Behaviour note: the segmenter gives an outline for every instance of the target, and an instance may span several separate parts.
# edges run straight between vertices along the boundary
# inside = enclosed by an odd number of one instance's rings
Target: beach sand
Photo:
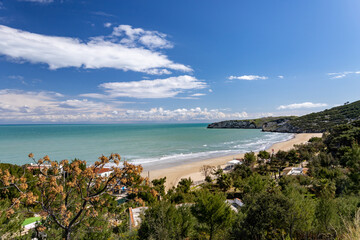
[[[195,182],[204,180],[204,176],[201,174],[200,169],[203,165],[218,166],[222,166],[235,158],[243,158],[244,154],[236,154],[238,155],[233,155],[209,159],[188,163],[182,165],[150,171],[151,172],[143,172],[144,176],[150,175],[150,180],[166,177],[166,189],[169,189],[176,185],[183,178],[191,178]],[[287,151],[291,149],[295,145],[305,143],[312,137],[320,137],[323,135],[320,133],[304,133],[300,134],[296,134],[294,138],[284,142],[280,142],[273,145],[267,150],[271,153],[272,149],[274,149],[275,153],[279,150]]]

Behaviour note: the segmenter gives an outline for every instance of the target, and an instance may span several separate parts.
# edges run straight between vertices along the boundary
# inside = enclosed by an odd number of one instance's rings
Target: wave
[[[211,158],[224,156],[244,153],[252,151],[256,152],[270,148],[275,143],[287,141],[293,138],[295,134],[273,133],[269,133],[259,137],[255,138],[251,140],[245,140],[225,142],[216,146],[209,146],[206,144],[202,145],[202,148],[195,152],[191,152],[175,153],[167,155],[159,156],[160,157],[138,158],[132,159],[131,162],[135,164],[141,164],[147,167],[152,165],[173,164],[182,164],[188,162],[207,159]],[[217,149],[210,151],[205,151],[210,148]]]

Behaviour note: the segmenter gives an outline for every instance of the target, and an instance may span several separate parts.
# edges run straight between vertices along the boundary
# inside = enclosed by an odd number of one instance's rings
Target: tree
[[[206,178],[210,177],[210,176],[215,168],[214,166],[207,165],[203,165],[200,169],[200,171],[204,176]]]
[[[163,197],[165,196],[165,187],[166,177],[163,178],[151,180],[153,181],[150,183],[152,183],[155,190]]]
[[[195,205],[192,206],[192,211],[194,215],[200,223],[205,224],[206,228],[204,229],[209,235],[210,240],[214,239],[217,233],[223,231],[230,226],[232,218],[232,213],[229,205],[225,201],[224,195],[220,194],[213,194],[208,191],[201,191],[198,197],[195,202]]]
[[[193,183],[193,182],[190,177],[188,179],[184,178],[181,179],[178,184],[176,188],[177,193],[178,192],[185,193],[185,194],[190,192],[190,188]]]
[[[356,144],[352,147],[351,151],[347,152],[344,158],[348,160],[347,161],[346,164],[350,171],[349,176],[353,183],[352,189],[353,188],[356,192],[360,191],[360,146]]]
[[[270,158],[270,153],[268,153],[268,152],[264,150],[265,151],[259,151],[258,155],[257,155],[259,159],[266,160]]]
[[[171,239],[185,239],[191,236],[193,231],[196,220],[192,215],[189,207],[185,206],[181,206],[177,208],[172,204],[166,201],[162,201],[156,203],[146,211],[144,216],[140,227],[138,232],[138,236],[142,239],[152,239],[156,240]]]
[[[227,174],[224,173],[220,174],[217,178],[217,184],[221,190],[222,189],[225,192],[231,188],[233,183],[233,181],[230,175],[231,174]]]
[[[243,231],[237,231],[237,233],[241,233],[243,237],[242,239],[254,239],[258,240],[263,239],[283,239],[283,235],[287,227],[287,220],[288,212],[290,205],[286,197],[279,193],[269,193],[265,192],[260,194],[255,195],[251,201],[245,203],[243,211],[245,212],[245,216],[244,221],[242,227]]]
[[[315,202],[312,198],[308,198],[305,194],[300,191],[306,191],[297,184],[293,184],[286,187],[285,191],[285,195],[290,203],[289,209],[287,213],[288,214],[286,224],[287,222],[287,231],[289,235],[290,239],[294,239],[296,233],[299,237],[295,237],[295,239],[302,239],[302,237],[311,231],[315,215],[315,206],[316,206]]]
[[[256,157],[254,152],[247,152],[249,153],[245,153],[244,158],[244,162],[247,166],[251,166],[252,164],[256,162]]]
[[[86,168],[86,162],[78,160],[71,161],[63,160],[59,163],[51,160],[47,155],[36,162],[32,153],[28,156],[36,163],[39,170],[35,178],[35,184],[40,193],[36,194],[28,189],[28,179],[24,176],[18,177],[11,175],[8,170],[0,171],[0,180],[4,186],[15,188],[18,192],[17,196],[11,199],[11,205],[7,211],[9,218],[22,204],[34,212],[40,213],[50,222],[62,230],[62,238],[66,239],[70,239],[72,234],[86,219],[98,217],[98,208],[106,206],[108,202],[104,197],[107,194],[111,194],[115,191],[119,191],[122,186],[126,186],[129,192],[136,194],[142,186],[147,184],[146,180],[140,176],[142,170],[142,166],[137,166],[124,162],[122,168],[116,167],[112,167],[112,173],[108,176],[102,176],[99,174],[106,164],[111,163],[119,164],[120,160],[120,154],[112,154],[108,157],[103,156],[91,166]],[[141,203],[141,199],[135,199]]]

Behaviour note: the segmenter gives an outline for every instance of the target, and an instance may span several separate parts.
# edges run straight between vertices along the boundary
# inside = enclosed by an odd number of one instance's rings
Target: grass
[[[25,219],[25,220],[22,224],[22,226],[24,226],[40,220],[41,220],[41,217],[33,217],[29,218]]]

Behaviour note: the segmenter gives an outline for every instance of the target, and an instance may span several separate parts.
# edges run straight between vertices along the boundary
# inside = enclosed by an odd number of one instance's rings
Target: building
[[[96,172],[97,175],[103,177],[109,177],[113,171],[113,169],[109,168],[100,168],[102,169],[97,169]]]
[[[237,213],[239,209],[240,208],[244,205],[242,201],[238,198],[233,198],[235,199],[227,199],[226,202],[230,204],[230,208],[235,212]]]
[[[308,169],[309,168],[295,167],[288,167],[283,170],[283,175],[286,176],[292,176],[303,175],[307,175]]]
[[[131,208],[130,206],[129,211],[129,229],[131,230],[140,226],[141,222],[141,215],[144,214],[145,210],[149,207],[145,207]]]
[[[226,165],[225,170],[229,170],[234,168],[236,166],[234,165],[239,165],[243,163],[243,161],[238,159],[234,159],[226,163]]]

